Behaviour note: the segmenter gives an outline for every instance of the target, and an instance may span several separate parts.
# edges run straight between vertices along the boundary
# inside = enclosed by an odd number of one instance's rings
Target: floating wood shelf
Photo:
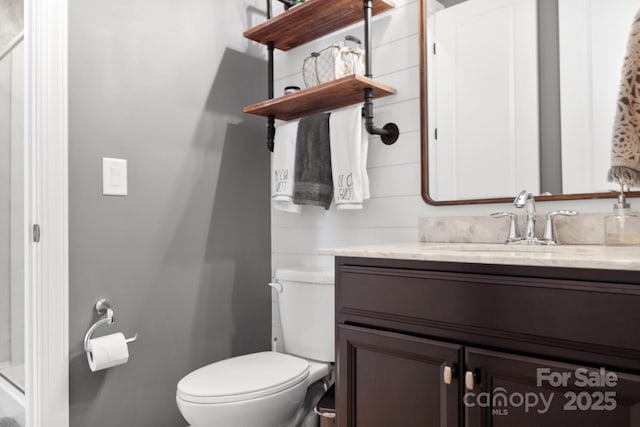
[[[364,88],[372,88],[374,99],[395,94],[395,89],[366,77],[358,75],[351,75],[288,95],[249,106],[244,108],[245,113],[263,116],[273,115],[278,119],[287,121],[363,102]]]
[[[245,37],[266,45],[269,42],[274,42],[275,48],[286,51],[363,20],[363,0],[308,0],[304,3],[294,7],[244,32]],[[390,0],[373,0],[373,15],[385,12],[396,5]]]

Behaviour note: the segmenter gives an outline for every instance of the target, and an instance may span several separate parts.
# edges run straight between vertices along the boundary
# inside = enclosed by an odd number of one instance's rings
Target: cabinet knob
[[[475,376],[473,372],[471,371],[466,371],[465,376],[465,386],[467,390],[471,391],[474,389],[475,383]]]
[[[443,374],[443,378],[444,384],[449,385],[452,383],[453,371],[453,369],[449,366],[445,366],[444,369]]]

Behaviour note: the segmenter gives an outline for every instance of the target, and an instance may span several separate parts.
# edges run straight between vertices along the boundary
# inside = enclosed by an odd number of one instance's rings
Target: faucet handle
[[[518,217],[516,214],[508,212],[497,212],[490,215],[493,218],[498,218],[507,217],[510,219],[509,226],[509,234],[506,243],[510,243],[518,241],[522,239],[520,233],[518,223]]]
[[[577,212],[572,210],[562,210],[560,211],[554,211],[550,212],[546,215],[546,219],[543,237],[543,241],[547,244],[553,245],[558,243],[556,239],[556,233],[554,217],[559,216],[573,216],[577,215]]]

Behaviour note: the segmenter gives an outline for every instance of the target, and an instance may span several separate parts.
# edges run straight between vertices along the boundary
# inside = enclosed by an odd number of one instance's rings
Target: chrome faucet
[[[568,210],[558,211],[554,211],[547,214],[543,237],[542,239],[536,237],[535,233],[536,215],[535,200],[532,194],[525,190],[517,195],[513,203],[516,208],[526,208],[527,214],[527,222],[525,236],[520,238],[518,227],[517,216],[514,214],[506,212],[499,212],[490,215],[495,218],[504,217],[510,217],[509,237],[506,242],[507,244],[528,245],[553,245],[558,244],[555,229],[554,218],[559,215],[568,216],[576,216],[577,212]]]
[[[526,190],[522,190],[515,199],[513,203],[516,208],[522,208],[526,207],[527,213],[527,222],[525,235],[521,242],[525,244],[536,244],[535,230],[536,216],[535,200],[532,194]]]

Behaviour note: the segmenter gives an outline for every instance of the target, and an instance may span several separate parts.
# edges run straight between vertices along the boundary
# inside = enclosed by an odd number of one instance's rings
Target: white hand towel
[[[361,106],[355,106],[331,114],[330,121],[331,156],[334,187],[334,201],[338,210],[351,210],[363,208],[363,201],[369,199],[369,180],[366,167],[368,151],[368,135],[363,125]]]
[[[283,123],[277,127],[274,143],[274,147],[272,167],[273,172],[272,189],[272,199],[274,208],[281,211],[293,213],[301,213],[301,206],[293,204],[294,181],[296,150],[296,141],[298,129],[298,121]]]

